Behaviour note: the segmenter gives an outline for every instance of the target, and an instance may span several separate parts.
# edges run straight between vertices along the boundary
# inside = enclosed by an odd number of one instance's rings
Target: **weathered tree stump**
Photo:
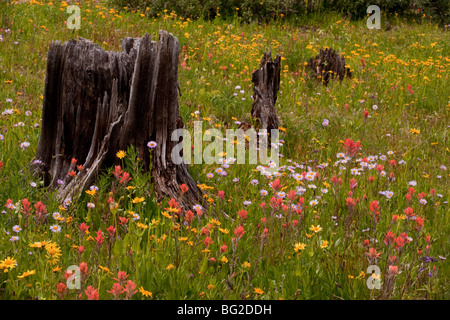
[[[267,131],[270,135],[271,129],[278,129],[279,123],[275,108],[275,104],[277,99],[277,93],[279,89],[280,81],[281,59],[281,55],[277,54],[276,59],[272,62],[271,52],[266,52],[261,60],[260,68],[254,71],[252,75],[252,81],[254,84],[254,101],[252,107],[251,116],[258,121],[262,129],[267,129]]]
[[[72,198],[95,181],[102,169],[112,166],[116,160],[116,151],[125,150],[132,144],[147,171],[150,167],[155,193],[160,200],[163,196],[176,197],[180,194],[179,184],[186,184],[190,189],[184,196],[182,205],[196,203],[201,193],[188,171],[187,164],[174,165],[171,158],[172,149],[178,142],[171,141],[172,131],[183,126],[179,114],[178,91],[178,66],[179,44],[178,39],[165,31],[159,31],[159,42],[152,41],[148,34],[141,38],[127,38],[122,40],[122,52],[105,51],[97,45],[86,39],[72,40],[63,44],[59,41],[52,42],[49,47],[42,116],[42,129],[40,139],[32,166],[35,173],[43,175],[45,184],[57,190],[59,199]],[[158,144],[150,156],[149,141],[154,141]],[[77,158],[77,165],[83,165],[77,169],[72,160]],[[75,177],[67,174],[73,170],[77,173]]]
[[[323,49],[322,47],[318,55],[310,58],[308,62],[307,67],[311,72],[313,77],[321,79],[323,84],[327,86],[329,81],[334,78],[339,79],[341,82],[345,76],[351,78],[352,75],[349,68],[346,67],[345,58],[333,49],[329,48]]]

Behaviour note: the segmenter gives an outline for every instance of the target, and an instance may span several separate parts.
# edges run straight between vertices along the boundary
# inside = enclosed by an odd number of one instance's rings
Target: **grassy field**
[[[449,299],[449,266],[446,260],[449,248],[449,115],[450,33],[420,14],[413,22],[382,13],[382,30],[368,30],[365,20],[351,21],[335,14],[301,16],[289,21],[277,16],[268,24],[243,24],[237,16],[234,20],[192,21],[168,12],[151,19],[142,12],[119,11],[100,1],[83,1],[81,5],[81,30],[69,30],[65,23],[68,17],[66,2],[32,1],[23,4],[1,1],[0,6],[0,229],[0,299],[303,299]],[[29,169],[39,138],[47,53],[50,41],[83,37],[91,40],[106,50],[120,50],[120,39],[128,36],[140,37],[148,32],[155,40],[160,29],[169,31],[180,40],[179,74],[181,115],[188,129],[193,130],[194,121],[203,120],[203,128],[237,128],[239,122],[250,121],[253,87],[251,76],[266,51],[282,55],[281,83],[276,108],[281,124],[281,165],[275,175],[263,176],[256,165],[240,165],[227,161],[227,165],[192,165],[189,170],[207,195],[198,204],[215,203],[206,210],[180,211],[174,198],[159,203],[148,195],[150,177],[142,172],[132,148],[117,158],[117,167],[131,175],[129,183],[121,183],[109,168],[95,185],[70,203],[58,203],[56,197]],[[331,47],[342,53],[353,74],[352,78],[325,86],[308,75],[305,63],[323,47]],[[67,289],[68,266],[78,265],[82,276],[80,289]],[[380,289],[367,285],[369,277],[382,284]]]

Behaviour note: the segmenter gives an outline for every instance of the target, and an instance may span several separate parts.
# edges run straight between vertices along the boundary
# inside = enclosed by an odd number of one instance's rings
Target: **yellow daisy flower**
[[[143,224],[139,222],[137,222],[136,225],[138,227],[145,230],[146,229],[150,226]]]
[[[27,277],[36,273],[35,270],[28,270],[25,272],[21,274],[23,275],[19,275],[18,278],[21,279]]]
[[[152,298],[152,293],[153,292],[147,291],[141,286],[139,289],[139,291],[144,297],[148,297]]]
[[[257,294],[261,295],[265,292],[260,288],[256,287],[255,289],[254,287],[254,292]]]
[[[172,264],[169,264],[166,268],[166,270],[171,270],[175,268],[176,267]]]
[[[136,204],[144,201],[146,199],[143,197],[135,197],[132,201],[132,203]]]
[[[121,150],[116,153],[116,157],[120,159],[124,158],[126,156],[126,152],[122,150]]]
[[[8,257],[5,260],[1,261],[0,262],[0,269],[3,269],[5,273],[12,269],[16,267],[17,266],[17,262],[14,258]]]
[[[312,226],[308,229],[315,232],[316,233],[317,233],[323,230],[323,228],[318,225],[317,226],[311,225]]]
[[[294,247],[295,252],[298,252],[304,250],[306,248],[306,244],[302,243],[296,243],[295,242]]]

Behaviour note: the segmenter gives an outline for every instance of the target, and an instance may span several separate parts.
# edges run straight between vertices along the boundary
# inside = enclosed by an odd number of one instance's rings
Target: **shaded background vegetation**
[[[198,18],[211,19],[219,15],[225,18],[232,17],[237,14],[246,21],[265,21],[280,14],[286,17],[294,17],[299,14],[329,11],[341,13],[355,19],[365,17],[367,8],[371,5],[377,5],[384,11],[412,17],[419,15],[432,16],[434,20],[444,25],[449,23],[450,11],[450,1],[446,0],[242,0],[155,0],[151,1],[145,0],[109,0],[110,4],[122,8],[137,9],[145,11],[150,16],[156,16],[165,10],[174,11],[185,18]]]

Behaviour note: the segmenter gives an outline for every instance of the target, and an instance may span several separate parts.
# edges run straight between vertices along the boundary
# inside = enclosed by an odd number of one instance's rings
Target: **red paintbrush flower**
[[[242,225],[240,225],[235,228],[234,233],[236,235],[237,239],[240,239],[246,231],[244,231],[244,229]]]

